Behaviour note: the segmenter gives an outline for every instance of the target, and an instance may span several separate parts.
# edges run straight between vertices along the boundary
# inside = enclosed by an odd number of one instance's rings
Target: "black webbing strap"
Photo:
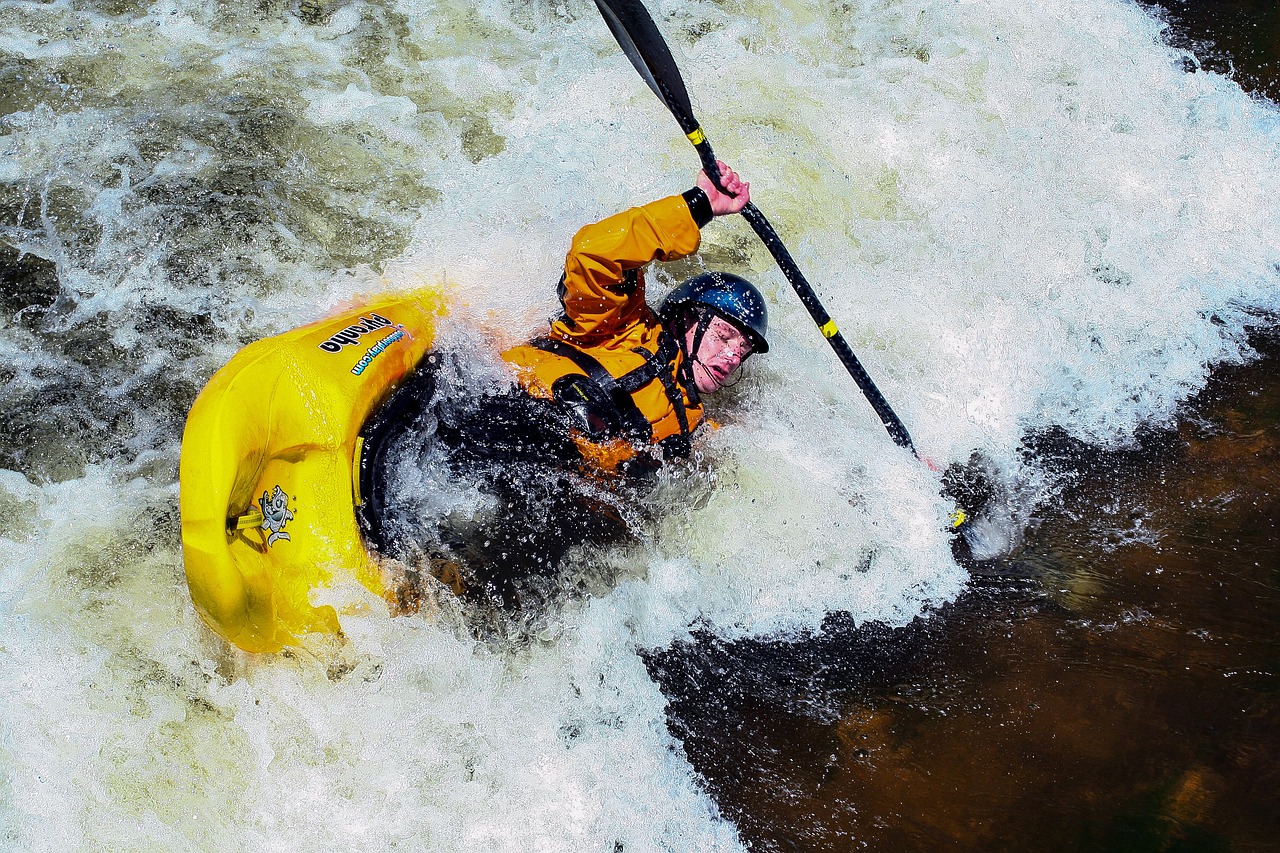
[[[660,332],[658,350],[652,353],[642,347],[634,347],[631,351],[645,359],[644,364],[615,379],[620,387],[628,393],[633,394],[654,380],[672,372],[672,365],[679,350],[672,338],[664,332]]]
[[[624,376],[623,381],[634,374],[651,369],[654,374],[652,378],[645,381],[645,385],[654,378],[659,380],[675,412],[682,436],[687,437],[690,432],[683,394],[675,378],[672,366],[679,351],[678,345],[673,337],[664,330],[659,333],[659,348],[652,355],[642,348],[634,348],[633,352],[646,357],[646,364]]]
[[[622,423],[627,430],[647,441],[652,437],[652,425],[640,410],[631,395],[596,359],[580,349],[554,339],[545,337],[532,340],[530,345],[540,350],[569,360],[585,373],[590,380],[606,393],[618,411]]]
[[[684,355],[684,359],[678,372],[678,377],[686,392],[691,403],[697,405],[701,403],[693,368],[695,363],[697,353],[713,315],[709,310],[697,311],[696,327],[691,349],[686,350],[685,345],[689,341],[672,337],[671,340]]]

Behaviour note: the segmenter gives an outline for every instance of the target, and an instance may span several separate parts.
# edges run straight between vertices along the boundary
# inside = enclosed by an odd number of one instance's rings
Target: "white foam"
[[[618,584],[552,612],[525,648],[475,642],[447,597],[434,613],[394,620],[357,588],[327,593],[352,608],[343,649],[316,642],[293,658],[229,652],[198,622],[183,587],[175,518],[178,429],[140,411],[130,453],[56,484],[4,473],[0,496],[15,516],[1,529],[0,810],[11,849],[237,849],[586,850],[737,850],[738,838],[700,789],[665,726],[664,701],[638,656],[703,626],[729,637],[815,630],[832,610],[899,623],[956,594],[965,576],[949,559],[937,478],[891,442],[743,222],[718,222],[706,230],[703,254],[759,281],[770,298],[772,351],[711,408],[728,425],[703,439],[699,465],[662,485],[671,509],[642,550],[616,556]],[[1213,73],[1186,73],[1137,6],[1104,0],[873,3],[852,9],[785,3],[730,9],[673,0],[652,6],[687,73],[698,114],[721,155],[752,181],[753,192],[923,452],[945,465],[979,448],[1012,478],[1024,433],[1053,426],[1095,443],[1125,443],[1139,424],[1167,421],[1215,364],[1242,358],[1250,312],[1277,310],[1277,112]],[[446,282],[458,317],[478,327],[495,350],[536,331],[557,308],[553,291],[569,236],[583,223],[689,186],[696,161],[670,117],[634,74],[589,6],[514,6],[496,1],[470,5],[348,3],[320,24],[170,2],[131,20],[49,7],[46,24],[80,27],[76,45],[41,43],[28,26],[0,32],[7,50],[47,64],[70,54],[101,58],[86,92],[5,119],[0,176],[27,186],[28,214],[4,238],[57,263],[69,330],[113,323],[118,346],[152,346],[143,318],[157,305],[208,317],[218,334],[191,356],[160,345],[140,362],[144,386],[162,392],[167,374],[198,382],[243,339],[281,330],[380,286]],[[165,182],[225,187],[224,166],[282,204],[264,225],[226,226],[226,242],[199,243],[210,279],[188,280],[166,203],[142,192]],[[246,91],[326,137],[242,136],[250,160],[227,162],[226,138],[192,133],[158,154],[144,154],[156,114],[226,130]],[[28,383],[67,381],[93,369],[17,325],[3,330],[3,350]],[[336,273],[316,235],[343,234],[371,222],[369,255]],[[56,206],[70,197],[104,237],[72,230]],[[993,552],[1017,537],[1014,517],[983,535]],[[380,257],[398,230],[413,234],[403,253]],[[301,148],[335,157],[308,167]],[[297,144],[268,169],[258,162]]]

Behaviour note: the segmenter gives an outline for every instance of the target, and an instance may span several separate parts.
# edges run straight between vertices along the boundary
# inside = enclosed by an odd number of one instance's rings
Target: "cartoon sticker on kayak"
[[[270,532],[266,543],[269,547],[274,545],[277,540],[291,541],[290,534],[283,530],[284,526],[290,521],[294,519],[294,515],[287,507],[289,496],[276,484],[272,493],[264,492],[258,502],[261,508],[263,519],[259,528]]]

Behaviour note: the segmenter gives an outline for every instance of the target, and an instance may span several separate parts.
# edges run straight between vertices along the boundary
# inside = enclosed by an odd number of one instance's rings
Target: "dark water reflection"
[[[905,627],[855,626],[832,616],[822,636],[801,642],[697,643],[653,655],[649,665],[669,698],[671,726],[720,809],[758,850],[1280,851],[1280,389],[1280,336],[1255,341],[1265,357],[1251,366],[1221,370],[1204,393],[1187,407],[1177,429],[1145,435],[1135,451],[1107,454],[1048,435],[1031,442],[1030,452],[1072,482],[1059,501],[1039,512],[1018,555],[974,568],[972,591],[953,604]],[[1280,101],[1280,4],[1273,0],[1168,0],[1172,42],[1195,49],[1203,66],[1232,75],[1257,93]]]
[[[1280,103],[1280,4],[1274,0],[1163,0],[1158,4],[1143,0],[1143,5],[1164,10],[1165,16],[1174,26],[1167,39],[1177,46],[1192,49],[1204,68],[1233,77],[1245,88]]]
[[[1105,454],[1050,437],[1037,442],[1038,458],[1078,476],[1058,504],[1040,514],[1019,555],[999,563],[975,566],[974,590],[952,605],[904,628],[854,627],[833,618],[824,637],[800,643],[704,643],[667,651],[650,662],[671,700],[671,724],[719,805],[757,850],[991,850],[1188,851],[1280,849],[1280,483],[1280,348],[1273,339],[1261,364],[1223,372],[1188,411],[1177,431],[1148,435],[1132,453]]]

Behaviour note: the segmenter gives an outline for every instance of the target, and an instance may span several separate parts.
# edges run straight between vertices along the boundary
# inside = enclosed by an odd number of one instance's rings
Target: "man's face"
[[[711,393],[721,388],[751,352],[752,346],[751,340],[732,324],[719,317],[714,317],[708,325],[695,354],[692,368],[696,386],[701,393]],[[693,348],[697,324],[693,324],[686,332],[686,349]]]

